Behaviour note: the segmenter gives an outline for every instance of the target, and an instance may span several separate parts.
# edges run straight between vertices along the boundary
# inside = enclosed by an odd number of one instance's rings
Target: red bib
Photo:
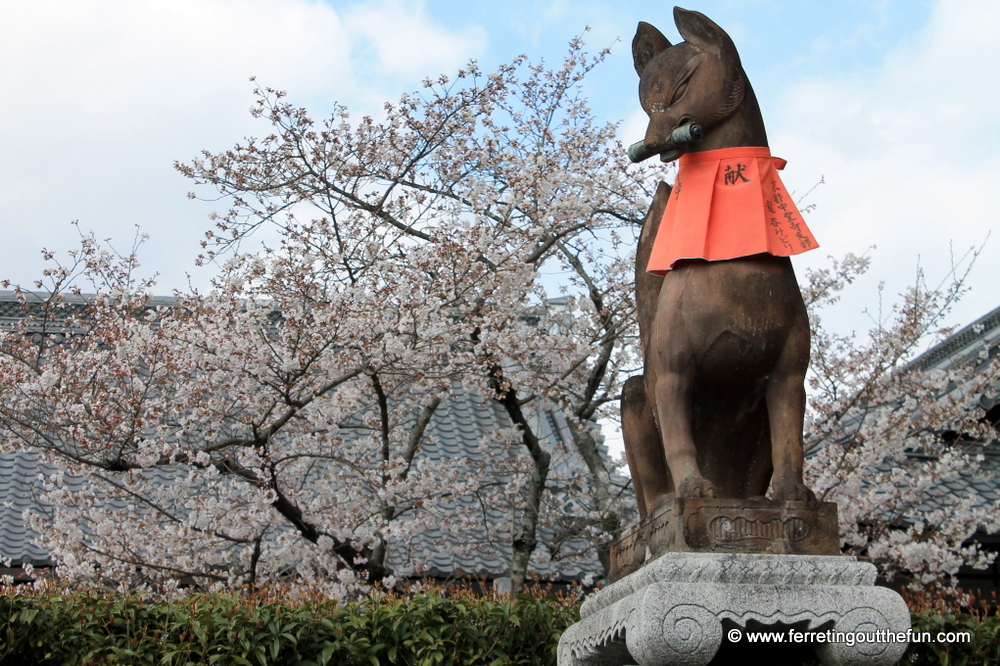
[[[736,147],[681,155],[679,162],[679,170],[651,251],[647,272],[662,275],[673,268],[676,261],[683,259],[723,260],[763,253],[779,256],[798,254],[819,247],[777,174],[786,164],[786,160],[771,157],[769,147]]]

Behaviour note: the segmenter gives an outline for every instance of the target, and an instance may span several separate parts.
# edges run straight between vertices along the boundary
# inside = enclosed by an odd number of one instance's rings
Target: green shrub
[[[939,642],[911,643],[901,663],[923,666],[981,666],[1000,665],[1000,616],[966,612],[924,610],[912,613],[912,631],[916,634],[920,632],[929,632],[933,640],[940,632],[970,632],[971,642]]]
[[[522,594],[516,599],[479,598],[467,593],[449,594],[433,591],[406,598],[387,596],[344,604],[331,601],[307,601],[271,600],[257,594],[194,594],[174,602],[146,602],[138,595],[86,591],[67,594],[0,594],[0,664],[102,664],[171,665],[194,664],[245,665],[286,664],[427,665],[555,664],[557,640],[565,628],[578,619],[577,606],[563,599]]]

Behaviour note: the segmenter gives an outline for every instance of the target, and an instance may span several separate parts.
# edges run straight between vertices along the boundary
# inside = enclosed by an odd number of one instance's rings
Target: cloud
[[[101,2],[47,2],[19,4],[2,29],[3,88],[17,98],[16,111],[22,120],[49,123],[49,138],[99,131],[116,136],[146,129],[147,123],[177,114],[198,111],[193,101],[248,89],[247,78],[254,74],[264,80],[281,78],[284,85],[308,88],[350,84],[349,52],[353,39],[331,8],[309,3],[230,2],[223,0],[175,0],[171,2],[127,2],[112,0]]]
[[[0,276],[26,281],[40,272],[36,249],[72,247],[70,220],[79,219],[84,229],[94,228],[100,237],[132,238],[135,223],[154,237],[143,256],[164,275],[163,286],[182,287],[206,222],[207,207],[188,202],[185,195],[191,185],[172,170],[172,163],[194,158],[201,149],[221,150],[246,137],[269,129],[249,117],[254,75],[262,85],[290,90],[292,101],[325,109],[335,100],[348,104],[354,112],[378,112],[384,100],[419,85],[419,79],[452,70],[478,53],[486,39],[476,28],[449,32],[427,18],[420,3],[390,2],[360,5],[344,12],[311,0],[148,0],[41,0],[28,3],[7,3],[0,29],[0,146],[0,219],[7,235],[0,253]],[[368,52],[379,54],[375,60],[358,56]]]
[[[913,281],[918,260],[934,284],[946,276],[951,260],[951,244],[957,253],[981,244],[995,225],[1000,204],[1000,188],[995,184],[1000,147],[994,121],[1000,98],[991,70],[996,48],[994,27],[1000,23],[1000,5],[989,1],[943,0],[936,5],[926,26],[915,38],[897,47],[877,66],[853,75],[794,81],[766,119],[774,153],[790,159],[785,184],[802,195],[823,175],[826,181],[809,199],[818,209],[806,218],[824,248],[803,256],[798,266],[821,265],[825,254],[839,255],[877,245],[869,287],[885,279],[889,296],[900,292]],[[1000,239],[991,238],[972,275],[973,290],[956,311],[953,321],[966,323],[1000,304],[1000,290],[993,276],[1000,258]],[[867,306],[873,310],[878,307],[870,289]],[[851,328],[864,329],[870,321],[851,322]]]
[[[426,77],[457,70],[471,57],[480,53],[486,42],[486,33],[478,26],[471,28],[464,34],[451,33],[436,25],[425,16],[422,2],[407,2],[403,0],[383,0],[356,5],[345,14],[345,24],[352,33],[364,37],[372,44],[381,68],[390,73],[398,73],[421,77]]]

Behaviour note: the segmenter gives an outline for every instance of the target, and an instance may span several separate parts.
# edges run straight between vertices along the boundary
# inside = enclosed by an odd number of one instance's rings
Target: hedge
[[[0,664],[112,664],[159,665],[208,664],[249,666],[271,664],[312,666],[326,664],[376,666],[384,664],[427,665],[555,665],[557,641],[563,630],[579,618],[575,605],[562,599],[523,594],[514,599],[478,598],[470,594],[447,596],[434,591],[404,599],[389,596],[352,603],[265,601],[253,594],[194,594],[174,602],[149,602],[137,595],[90,592],[34,595],[0,595]]]
[[[955,611],[940,612],[926,610],[912,613],[912,632],[929,632],[933,638],[942,632],[970,632],[971,642],[943,642],[915,643],[910,645],[901,663],[923,666],[1000,666],[1000,615],[987,615],[981,612],[966,613]]]
[[[555,665],[558,639],[566,627],[579,619],[577,605],[562,597],[521,594],[516,599],[480,597],[464,592],[434,590],[404,598],[389,595],[346,604],[316,599],[297,602],[255,593],[193,594],[173,602],[144,600],[140,595],[85,591],[69,593],[0,594],[0,665],[97,664],[158,665],[208,664],[253,666],[269,664],[306,665],[336,664],[368,666],[398,665]],[[911,644],[901,663],[925,666],[1000,665],[1000,617],[982,611],[969,613],[943,608],[913,612],[913,632],[971,632],[972,642]]]

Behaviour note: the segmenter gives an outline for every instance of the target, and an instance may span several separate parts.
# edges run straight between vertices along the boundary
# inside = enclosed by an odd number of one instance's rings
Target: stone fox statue
[[[633,160],[660,154],[662,161],[681,160],[673,189],[661,182],[645,219],[637,252],[636,299],[645,375],[627,380],[622,397],[622,416],[626,453],[643,518],[669,493],[688,498],[748,498],[765,496],[773,476],[773,500],[816,501],[803,482],[804,381],[809,357],[810,335],[806,310],[788,257],[818,246],[776,174],[785,161],[771,157],[759,107],[732,40],[720,27],[700,13],[674,8],[675,23],[685,41],[673,46],[654,26],[640,22],[633,44],[634,64],[640,77],[639,98],[651,121]]]

